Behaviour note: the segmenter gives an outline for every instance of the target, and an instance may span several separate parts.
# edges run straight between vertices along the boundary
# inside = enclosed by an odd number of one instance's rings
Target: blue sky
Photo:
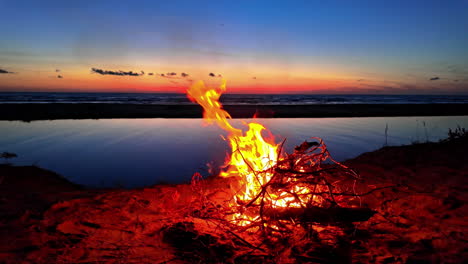
[[[0,68],[15,74],[0,74],[0,90],[91,90],[172,91],[188,83],[180,80],[151,79],[147,76],[131,78],[116,76],[97,76],[89,71],[93,67],[109,70],[142,70],[146,72],[190,72],[193,79],[206,79],[209,72],[218,71],[239,91],[318,91],[323,90],[352,92],[431,93],[468,93],[468,1],[222,1],[0,1],[0,15],[4,25],[0,30]],[[60,69],[63,79],[54,78],[56,69]]]

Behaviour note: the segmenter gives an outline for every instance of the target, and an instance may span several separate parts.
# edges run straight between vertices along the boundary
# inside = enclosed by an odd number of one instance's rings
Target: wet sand
[[[227,105],[223,107],[235,118],[250,118],[254,116],[265,118],[292,118],[321,117],[380,117],[403,116],[449,116],[468,115],[468,104],[341,104],[337,105]],[[202,118],[202,108],[197,105],[160,105],[116,104],[84,104],[53,103],[49,104],[0,104],[0,120],[24,120],[22,121],[65,119],[91,119],[114,118]]]

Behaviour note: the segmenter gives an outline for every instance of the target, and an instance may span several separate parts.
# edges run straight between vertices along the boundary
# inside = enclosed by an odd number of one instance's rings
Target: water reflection
[[[16,121],[0,121],[0,151],[16,152],[20,157],[12,162],[16,164],[26,165],[35,164],[57,172],[78,183],[98,187],[112,187],[118,185],[129,187],[145,186],[159,182],[177,183],[187,181],[195,171],[206,172],[206,164],[212,161],[218,165],[223,163],[228,147],[219,135],[225,133],[214,126],[206,126],[201,119],[106,119],[102,120],[72,120],[38,121],[27,123]],[[385,142],[385,128],[388,123],[388,134],[387,141],[389,145],[407,144],[416,141],[437,140],[446,136],[448,128],[453,128],[458,125],[468,127],[468,117],[399,117],[395,118],[340,118],[258,119],[277,136],[279,141],[287,137],[286,150],[290,150],[295,146],[312,136],[322,137],[334,158],[340,160],[352,158],[362,153],[380,148]],[[234,125],[241,128],[243,122],[252,120],[234,120]]]

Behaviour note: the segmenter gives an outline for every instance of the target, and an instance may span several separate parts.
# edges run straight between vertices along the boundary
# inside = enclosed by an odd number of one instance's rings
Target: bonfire
[[[218,176],[230,179],[230,192],[225,202],[219,203],[206,197],[201,197],[199,206],[192,215],[216,223],[216,227],[223,229],[252,249],[267,252],[275,251],[276,255],[297,245],[305,238],[310,241],[310,235],[316,235],[326,227],[336,235],[351,227],[353,222],[366,221],[375,213],[371,210],[361,207],[361,194],[357,194],[355,188],[359,181],[359,175],[349,168],[333,159],[322,139],[314,137],[298,145],[289,155],[283,148],[285,140],[275,143],[275,139],[264,126],[256,122],[244,122],[245,130],[233,126],[230,121],[232,117],[223,108],[219,100],[222,93],[226,91],[226,84],[224,80],[218,89],[207,88],[201,80],[187,90],[188,97],[204,108],[204,120],[210,124],[216,124],[228,134],[222,135],[232,149]],[[202,196],[207,196],[202,177],[199,173],[195,173],[192,180],[192,189]]]

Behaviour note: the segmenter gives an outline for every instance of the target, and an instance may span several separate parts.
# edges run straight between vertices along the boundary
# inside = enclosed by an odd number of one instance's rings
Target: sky
[[[227,0],[207,1],[94,1],[0,0],[0,91],[118,92],[183,92],[193,81],[202,80],[213,86],[218,86],[222,78],[226,79],[228,92],[236,93],[398,94],[468,94],[468,0],[424,1],[347,1],[231,1]]]

